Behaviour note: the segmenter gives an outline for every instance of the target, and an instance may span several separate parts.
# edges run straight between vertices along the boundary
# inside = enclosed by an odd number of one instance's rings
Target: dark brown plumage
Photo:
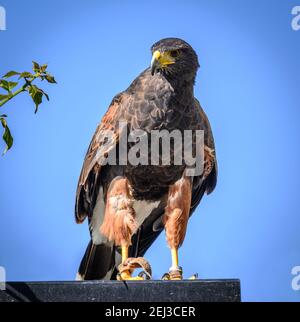
[[[160,64],[156,61],[136,78],[127,90],[117,95],[97,128],[86,155],[79,180],[76,197],[76,220],[78,224],[88,217],[91,234],[91,240],[79,269],[80,277],[84,279],[116,279],[117,268],[121,261],[120,246],[129,245],[129,257],[143,256],[165,226],[168,243],[171,249],[178,248],[182,243],[185,235],[188,218],[196,208],[205,192],[209,193],[213,191],[217,181],[217,167],[213,137],[209,122],[197,99],[193,96],[193,91],[196,74],[199,65],[196,53],[185,41],[174,38],[168,38],[160,41],[152,46],[152,54],[159,53],[168,53],[171,62],[168,66],[162,59]],[[127,133],[139,129],[146,131],[149,138],[151,130],[179,130],[182,134],[184,130],[204,130],[204,170],[202,174],[193,178],[185,177],[186,164],[165,166],[149,165],[119,165],[118,145],[126,129],[118,129],[121,121],[127,121]],[[105,158],[116,151],[117,165],[102,165]],[[114,138],[107,144],[104,133],[108,129],[114,131]],[[176,154],[175,147],[171,145],[172,155]],[[191,143],[195,151],[195,139]],[[147,208],[150,212],[144,217]],[[129,143],[129,149],[135,143]],[[149,161],[151,157],[149,148]]]

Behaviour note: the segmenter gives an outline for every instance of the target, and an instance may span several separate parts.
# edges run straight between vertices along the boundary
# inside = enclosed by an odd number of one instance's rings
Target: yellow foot
[[[147,260],[141,257],[137,257],[139,258],[128,258],[121,264],[118,266],[119,273],[117,277],[118,280],[142,280],[151,279],[151,276],[152,272],[151,267]],[[141,268],[144,270],[137,275],[139,276],[132,277],[133,271],[137,268]]]
[[[177,276],[169,272],[170,273],[165,273],[162,278],[162,280],[182,280],[183,278],[182,274],[181,276]],[[194,274],[187,279],[191,280],[197,280],[198,278],[198,273],[196,273]]]
[[[117,280],[121,281],[132,280],[136,281],[137,280],[143,280],[145,279],[141,276],[134,276],[136,277],[131,276],[132,272],[128,270],[127,270],[123,271],[124,272],[118,274],[117,276]]]
[[[198,279],[198,273],[193,274],[190,278],[189,276],[189,280],[194,280]]]
[[[162,280],[181,280],[183,279],[183,275],[182,268],[178,266],[179,267],[171,267],[168,273],[165,273],[162,278]]]

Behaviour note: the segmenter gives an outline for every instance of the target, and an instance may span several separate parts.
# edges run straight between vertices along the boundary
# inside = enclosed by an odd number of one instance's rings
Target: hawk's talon
[[[170,280],[170,274],[169,273],[165,273],[162,277],[161,280]]]
[[[150,280],[152,278],[150,274],[149,273],[145,271],[141,271],[140,273],[139,271],[138,277],[140,277],[144,279],[145,280]]]
[[[193,275],[189,277],[189,280],[197,280],[198,278],[198,273],[197,273],[193,274]]]
[[[164,274],[162,278],[162,280],[182,280],[183,278],[183,272],[181,267],[177,266],[178,267],[171,267],[169,270],[169,272]]]
[[[123,271],[122,273],[118,273],[117,278],[117,280],[122,281],[135,280],[133,281],[140,280],[146,280],[143,277],[139,276],[140,275],[133,277],[132,275],[131,277],[131,272],[129,271]]]
[[[123,263],[119,265],[118,270],[119,268],[119,273],[117,276],[117,280],[148,280],[152,278],[151,276],[152,272],[150,264],[144,258],[140,257],[136,258],[127,258]],[[136,277],[132,277],[133,271],[137,268],[142,268],[143,270]]]
[[[176,270],[174,270],[170,269],[169,273],[166,273],[162,276],[161,280],[182,280],[183,278],[182,272],[182,268],[180,267]],[[194,274],[187,279],[191,280],[197,280],[198,278],[198,273],[196,273]]]

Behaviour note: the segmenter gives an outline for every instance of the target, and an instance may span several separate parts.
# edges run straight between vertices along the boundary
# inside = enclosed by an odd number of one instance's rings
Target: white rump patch
[[[103,221],[105,212],[105,206],[103,192],[103,187],[101,186],[99,190],[99,192],[96,203],[91,220],[90,224],[90,228],[92,236],[93,243],[96,245],[102,244],[107,242],[107,238],[100,233],[100,227]]]
[[[159,200],[154,202],[153,200],[152,202],[146,201],[142,201],[138,200],[140,201],[134,201],[133,206],[134,209],[136,214],[136,220],[138,224],[138,228],[139,227],[143,224],[144,220],[148,217],[155,208],[157,208],[160,203],[160,201]]]
[[[108,239],[100,233],[100,228],[103,222],[104,218],[105,210],[105,206],[103,192],[103,187],[100,187],[99,192],[96,203],[90,223],[90,227],[93,243],[97,245],[105,243],[108,243]],[[133,201],[133,207],[135,211],[136,216],[135,218],[137,222],[137,227],[141,226],[146,218],[150,215],[153,210],[159,206],[160,201],[151,202],[147,201],[139,201]]]
[[[75,281],[83,281],[84,280],[82,276],[78,273],[76,275]]]

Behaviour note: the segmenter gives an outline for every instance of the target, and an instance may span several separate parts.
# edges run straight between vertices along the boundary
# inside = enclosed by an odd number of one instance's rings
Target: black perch
[[[163,281],[156,280],[146,281],[128,281],[124,282],[116,281],[89,281],[49,282],[10,282],[6,283],[6,290],[0,291],[0,302],[240,302],[241,298],[240,285],[240,281],[236,279],[220,279],[216,280],[197,280]]]

